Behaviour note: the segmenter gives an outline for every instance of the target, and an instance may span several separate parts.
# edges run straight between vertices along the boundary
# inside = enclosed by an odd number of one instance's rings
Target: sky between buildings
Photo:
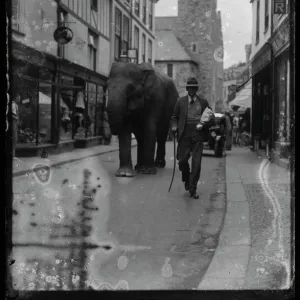
[[[245,45],[251,43],[252,27],[252,6],[249,0],[218,0],[218,8],[221,12],[222,21],[223,37],[225,53],[224,58],[224,69],[240,61],[244,62],[246,60],[245,49]],[[156,5],[156,16],[176,16],[178,11],[177,8],[178,0],[160,0]]]

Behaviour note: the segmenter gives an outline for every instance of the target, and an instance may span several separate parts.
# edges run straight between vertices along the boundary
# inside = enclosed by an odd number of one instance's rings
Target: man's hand
[[[175,136],[177,132],[177,127],[172,127],[172,129],[171,130],[173,135]]]

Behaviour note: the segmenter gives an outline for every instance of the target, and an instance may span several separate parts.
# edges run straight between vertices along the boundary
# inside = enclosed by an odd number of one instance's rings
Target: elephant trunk
[[[118,135],[120,132],[120,131],[122,128],[124,120],[124,109],[121,104],[121,101],[118,102],[114,100],[109,99],[107,108],[108,120],[112,134],[114,135]]]

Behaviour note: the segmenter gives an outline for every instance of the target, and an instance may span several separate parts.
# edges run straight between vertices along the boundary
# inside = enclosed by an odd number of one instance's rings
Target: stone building
[[[155,54],[156,52],[155,66],[157,69],[166,74],[173,79],[177,89],[180,97],[186,95],[186,90],[185,85],[189,76],[196,76],[198,64],[196,59],[190,51],[186,50],[175,35],[172,30],[165,30],[156,32],[156,44]]]
[[[187,69],[187,73],[182,75],[182,79],[178,81],[183,83],[183,79],[188,77],[193,73],[198,80],[200,88],[199,93],[207,99],[215,112],[223,110],[222,87],[223,89],[223,45],[221,27],[221,16],[220,12],[216,10],[217,0],[208,0],[204,1],[192,0],[178,0],[178,16],[174,17],[156,17],[156,35],[162,36],[161,31],[172,30],[184,49],[197,65],[193,72]],[[161,60],[157,54],[155,60]]]

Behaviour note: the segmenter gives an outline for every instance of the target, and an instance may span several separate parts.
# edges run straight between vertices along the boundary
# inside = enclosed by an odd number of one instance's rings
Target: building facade
[[[208,100],[213,110],[217,112],[223,110],[222,88],[223,84],[223,45],[221,27],[221,15],[216,9],[216,1],[204,1],[190,0],[191,1],[178,0],[178,17],[156,17],[156,31],[167,30],[172,30],[182,45],[193,57],[197,63],[197,67],[195,71],[195,76],[199,83],[199,93]],[[157,60],[161,58],[156,56]]]
[[[251,74],[253,79],[252,126],[252,134],[254,139],[258,140],[258,145],[260,149],[271,149],[271,156],[275,159],[279,158],[288,159],[290,155],[290,133],[289,133],[291,114],[289,92],[290,73],[289,46],[289,1],[285,0],[286,11],[279,14],[275,7],[275,1],[265,0],[252,0],[253,14],[253,28],[252,45],[251,66]]]
[[[138,63],[148,62],[154,65],[154,61],[155,21],[154,23],[155,15],[155,4],[159,0],[114,0],[112,6],[112,27],[111,44],[115,50],[111,54],[111,61],[130,61]],[[128,50],[130,49],[135,49],[137,54],[136,59],[130,57]]]
[[[196,77],[198,65],[197,61],[189,51],[187,51],[179,41],[172,30],[162,30],[160,31],[156,31],[156,39],[155,43],[156,47],[155,54],[156,52],[155,62],[155,66],[158,70],[172,78],[174,82],[180,97],[186,95],[186,84],[188,77]]]
[[[235,98],[237,90],[237,87],[240,85],[243,78],[244,73],[247,68],[247,63],[239,63],[241,64],[234,65],[228,68],[224,69],[223,84],[223,101],[224,101],[223,105],[225,110],[229,110],[229,103]]]
[[[11,18],[11,54],[12,85],[11,92],[11,97],[17,101],[19,116],[17,132],[18,137],[16,151],[16,156],[31,156],[40,155],[42,151],[53,152],[70,150],[76,147],[84,147],[109,142],[106,129],[108,125],[105,112],[107,97],[105,86],[112,63],[120,60],[128,55],[128,49],[136,48],[138,52],[138,60],[132,60],[138,63],[145,61],[154,63],[153,55],[154,41],[154,6],[156,1],[146,0],[141,1],[97,0],[60,0],[56,1],[40,0],[13,0]],[[57,43],[54,39],[54,33],[57,28],[65,26],[72,30],[73,36],[71,42],[63,45]]]

